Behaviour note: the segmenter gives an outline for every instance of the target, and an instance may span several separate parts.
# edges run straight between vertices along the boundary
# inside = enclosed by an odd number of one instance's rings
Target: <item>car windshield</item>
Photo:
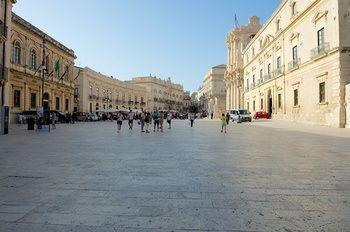
[[[239,112],[241,115],[248,114],[249,114],[249,111],[245,110],[239,110]]]

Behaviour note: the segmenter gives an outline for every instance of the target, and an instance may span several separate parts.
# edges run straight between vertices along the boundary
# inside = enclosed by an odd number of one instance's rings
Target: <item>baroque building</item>
[[[172,82],[170,76],[167,80],[163,80],[151,75],[144,77],[135,77],[129,82],[145,88],[146,88],[148,92],[148,108],[151,110],[159,109],[157,110],[173,110],[181,112],[182,111],[187,111],[190,106],[190,101],[189,92],[186,92],[181,84],[177,84]]]
[[[106,76],[87,67],[84,68],[76,67],[75,70],[76,81],[75,79],[77,98],[75,104],[75,110],[81,112],[90,112],[124,109],[143,109],[148,110],[147,96],[147,92],[146,88],[127,82],[118,80],[110,76]]]
[[[18,114],[25,110],[35,110],[41,106],[45,109],[65,111],[66,112],[72,112],[74,104],[74,90],[73,73],[74,61],[76,57],[73,50],[68,48],[30,23],[12,12],[12,22],[10,44],[10,50],[9,79],[6,85],[5,93],[8,97],[5,103],[10,107],[10,117],[12,121],[16,120]],[[43,67],[45,75],[44,86],[42,80],[42,73]]]
[[[273,118],[340,127],[344,127],[349,123],[349,111],[350,107],[349,100],[349,92],[350,73],[350,0],[283,0],[270,18],[245,48],[243,52],[244,66],[244,73],[245,107],[254,112],[261,110],[270,112]]]
[[[243,107],[244,96],[243,83],[244,79],[243,70],[243,58],[242,54],[244,49],[253,38],[261,27],[259,17],[254,16],[249,19],[249,23],[245,26],[235,27],[234,30],[229,33],[226,39],[227,49],[228,47],[227,64],[227,68],[225,73],[226,93],[226,110],[238,109]]]
[[[209,71],[204,78],[203,83],[198,92],[197,96],[198,100],[201,104],[201,110],[207,112],[210,116],[212,113],[214,118],[220,118],[222,113],[226,113],[226,96],[225,81],[224,77],[226,69],[226,65],[217,65],[219,66],[212,67]]]

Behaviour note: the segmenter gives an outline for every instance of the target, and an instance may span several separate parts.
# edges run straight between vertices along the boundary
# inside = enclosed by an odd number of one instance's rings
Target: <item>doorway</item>
[[[270,118],[272,117],[273,111],[273,102],[271,90],[269,90],[268,93],[268,113],[270,114]]]

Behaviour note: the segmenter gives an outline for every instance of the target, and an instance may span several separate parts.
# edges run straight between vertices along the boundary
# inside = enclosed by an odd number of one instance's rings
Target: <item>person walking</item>
[[[133,128],[133,123],[135,115],[134,112],[133,113],[131,109],[128,116],[128,120],[129,130],[132,130]]]
[[[56,113],[53,112],[52,115],[52,120],[51,118],[52,122],[51,123],[52,129],[56,129],[56,122],[57,118]]]
[[[156,130],[156,128],[158,133],[159,131],[159,125],[160,115],[158,110],[157,110],[155,111],[154,111],[152,116],[154,125],[154,133]]]
[[[211,114],[211,120],[213,120],[213,111]]]
[[[152,117],[150,113],[148,112],[147,111],[145,119],[146,129],[146,133],[150,133],[149,129],[152,119]]]
[[[117,133],[120,133],[122,128],[123,118],[123,116],[121,112],[118,112],[117,117]]]
[[[141,131],[142,133],[146,131],[144,129],[145,125],[145,121],[146,115],[144,111],[142,110],[140,114],[140,119]]]
[[[195,118],[195,114],[194,113],[190,113],[189,116],[190,126],[193,127]]]
[[[171,129],[172,115],[172,114],[169,110],[167,113],[167,122],[169,126],[168,129]]]
[[[227,120],[227,114],[226,117],[224,113],[222,113],[221,122],[221,133],[223,133],[223,130],[226,134],[227,123],[228,125]]]
[[[162,110],[160,113],[159,125],[161,132],[163,132],[163,128],[164,118],[164,113]]]
[[[226,121],[227,125],[229,125],[230,117],[230,115],[228,111],[226,114]]]

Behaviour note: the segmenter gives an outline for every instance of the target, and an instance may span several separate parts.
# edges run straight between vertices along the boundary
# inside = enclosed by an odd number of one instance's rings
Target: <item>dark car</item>
[[[268,119],[270,118],[270,114],[267,112],[263,111],[259,111],[255,113],[254,118],[255,119]]]
[[[33,118],[36,119],[37,117],[37,111],[24,111],[18,115],[23,117],[22,120],[23,118],[23,123],[27,123],[26,122],[29,118]]]
[[[82,112],[78,112],[76,113],[77,121],[84,121],[84,122],[88,120],[88,113]]]

